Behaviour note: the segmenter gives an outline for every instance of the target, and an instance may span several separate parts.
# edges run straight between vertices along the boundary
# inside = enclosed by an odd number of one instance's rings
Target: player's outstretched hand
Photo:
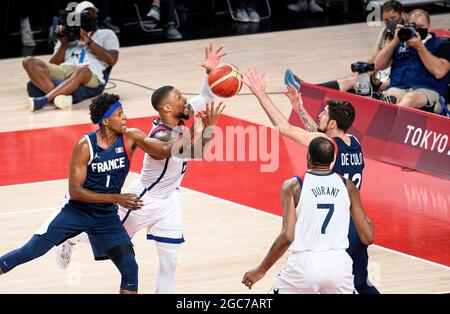
[[[292,84],[288,83],[287,88],[287,92],[286,90],[285,94],[289,99],[293,108],[294,111],[298,113],[303,107],[303,102],[301,97],[301,93],[297,91],[295,87]]]
[[[208,74],[209,74],[209,72],[213,70],[220,64],[221,58],[228,54],[227,53],[227,52],[221,50],[225,47],[222,44],[215,52],[213,49],[213,41],[211,41],[206,45],[205,46],[205,61],[199,64],[200,65],[206,69]]]
[[[136,210],[140,209],[143,205],[143,202],[137,195],[129,193],[125,193],[123,194],[117,194],[117,199],[116,203],[121,206],[127,209],[132,210]]]
[[[247,272],[246,272],[243,278],[242,283],[250,289],[251,289],[254,284],[264,277],[265,273],[259,270],[261,269],[258,268],[256,268]]]
[[[214,102],[212,102],[206,104],[206,110],[201,112],[199,112],[199,114],[202,119],[203,123],[205,127],[214,126],[217,122],[223,110],[225,109],[226,105],[221,102],[216,106],[215,107]]]
[[[253,94],[258,97],[266,94],[266,86],[264,78],[265,78],[265,73],[264,73],[260,71],[255,67],[252,68],[248,67],[246,71],[244,71],[245,75],[248,79],[244,82]]]

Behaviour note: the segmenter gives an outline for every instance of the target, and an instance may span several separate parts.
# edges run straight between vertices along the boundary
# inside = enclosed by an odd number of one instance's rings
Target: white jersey
[[[156,160],[147,154],[146,153],[143,162],[143,166],[140,179],[142,184],[146,188],[141,194],[148,194],[148,196],[155,198],[164,198],[168,197],[180,186],[187,168],[187,160],[172,156],[172,157],[162,160]],[[208,76],[205,76],[203,85],[199,95],[188,101],[190,103],[195,112],[205,110],[207,102],[211,102],[214,98],[208,84]],[[161,123],[159,119],[155,119],[149,135],[151,137],[155,135],[159,132],[167,131],[172,132],[172,128]],[[181,132],[182,126],[179,130],[175,129],[174,132]]]
[[[295,239],[288,250],[295,252],[313,251],[315,252],[333,250],[344,250],[348,248],[348,233],[350,217],[350,200],[344,179],[339,175],[335,173],[327,174],[323,175],[306,172],[303,180],[301,193],[298,205],[296,209],[297,222],[295,228]]]
[[[179,188],[187,168],[187,160],[182,159],[174,156],[161,160],[153,159],[150,155],[145,154],[142,167],[140,180],[145,189],[140,195],[146,194],[152,197],[160,198],[164,198],[168,197],[175,192],[177,188]],[[161,123],[159,119],[155,119],[153,122],[153,126],[149,134],[149,138],[155,136],[157,133],[167,131],[172,132],[178,132],[175,128],[175,130]]]

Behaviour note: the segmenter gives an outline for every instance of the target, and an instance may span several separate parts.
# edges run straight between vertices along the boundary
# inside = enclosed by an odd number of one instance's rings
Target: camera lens
[[[410,27],[406,27],[401,29],[400,29],[398,33],[398,37],[401,42],[404,42],[414,37],[415,36],[415,32],[414,28]]]

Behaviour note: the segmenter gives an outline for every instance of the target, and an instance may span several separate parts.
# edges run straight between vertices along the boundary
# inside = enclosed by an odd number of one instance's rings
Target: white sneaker
[[[150,10],[147,14],[147,17],[150,17],[156,20],[156,21],[160,21],[160,7],[156,5],[152,5]]]
[[[245,9],[237,9],[236,18],[239,22],[243,22],[246,23],[250,22],[250,18],[247,13]]]
[[[56,107],[60,109],[67,109],[71,108],[73,103],[73,99],[71,95],[68,96],[64,95],[60,95],[56,97],[55,98],[53,102],[55,106]]]
[[[308,5],[306,0],[300,0],[296,3],[292,3],[287,6],[288,9],[295,12],[306,11],[308,10]]]
[[[323,8],[318,5],[315,0],[310,0],[309,6],[308,7],[310,12],[313,13],[320,13],[324,12]]]
[[[248,8],[247,11],[250,21],[250,22],[255,23],[259,23],[260,21],[260,17],[258,13],[255,9],[251,8]]]
[[[56,253],[56,260],[57,264],[60,268],[65,269],[67,268],[71,261],[71,257],[73,252],[73,248],[75,244],[75,243],[69,240],[66,240],[66,241],[59,245],[56,250],[55,255]]]

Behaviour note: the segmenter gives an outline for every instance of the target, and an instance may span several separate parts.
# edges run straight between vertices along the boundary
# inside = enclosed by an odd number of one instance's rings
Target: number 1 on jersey
[[[110,182],[110,175],[107,175],[106,187],[109,188]]]
[[[321,234],[325,234],[326,233],[326,229],[334,212],[334,204],[317,204],[317,208],[320,209],[328,209],[328,213],[325,218],[324,222],[321,229]]]

